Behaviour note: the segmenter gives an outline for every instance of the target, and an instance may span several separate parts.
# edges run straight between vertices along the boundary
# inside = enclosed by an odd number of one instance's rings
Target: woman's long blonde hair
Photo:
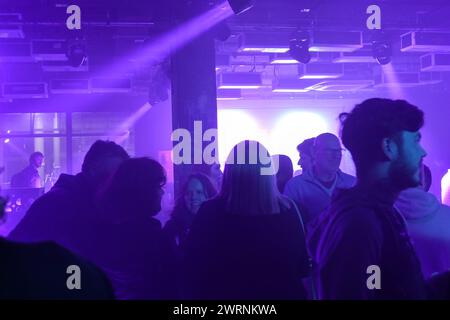
[[[226,203],[226,209],[228,213],[243,215],[263,215],[280,213],[283,208],[290,208],[291,205],[288,199],[281,195],[277,187],[276,180],[276,170],[272,171],[268,173],[273,163],[271,158],[267,150],[263,145],[256,141],[245,140],[239,143],[233,148],[228,157],[225,165],[224,174],[221,192],[218,197]]]

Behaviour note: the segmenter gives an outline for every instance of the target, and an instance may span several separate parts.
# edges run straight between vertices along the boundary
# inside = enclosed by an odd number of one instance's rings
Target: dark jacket
[[[417,257],[408,237],[406,228],[401,217],[393,208],[394,199],[386,193],[386,188],[381,185],[370,189],[364,189],[357,187],[347,190],[343,190],[333,198],[330,208],[323,216],[308,240],[312,257],[315,261],[319,280],[319,298],[324,299],[421,299],[426,298],[425,283]],[[368,290],[367,281],[372,273],[368,273],[367,268],[372,265],[379,266],[381,273],[381,289]]]
[[[0,238],[0,299],[80,299],[84,300],[99,299],[113,299],[114,297],[110,283],[101,271],[89,263],[52,242],[47,242],[32,244],[25,244],[13,242]],[[73,264],[80,268],[81,289],[69,289],[67,285],[68,278],[75,273],[71,272],[67,273],[67,268]]]
[[[170,247],[163,236],[160,222],[154,218],[145,216],[135,218],[119,224],[107,223],[100,225],[98,230],[101,235],[98,239],[97,246],[99,248],[95,262],[106,272],[114,287],[117,299],[124,300],[143,300],[173,299],[178,298],[178,290],[174,276],[175,270],[175,259]]]
[[[195,215],[191,213],[183,206],[175,209],[172,217],[168,220],[164,226],[163,231],[164,235],[167,239],[173,249],[177,252],[177,256],[181,258],[184,245],[191,226],[193,220]]]
[[[13,176],[12,175],[11,182],[11,188],[40,188],[39,183],[40,185],[40,176],[38,171],[34,166],[30,165],[29,165],[21,171]]]
[[[10,234],[8,239],[25,242],[53,241],[75,253],[89,259],[95,258],[95,251],[93,250],[93,242],[99,236],[95,231],[98,218],[97,211],[94,201],[95,192],[81,172],[80,174],[74,176],[70,175],[62,174],[52,189],[34,202],[23,219],[18,225]]]
[[[298,215],[293,209],[285,210],[281,214],[251,216],[227,214],[223,201],[217,199],[205,202],[200,209],[195,218],[186,242],[186,255],[184,263],[186,298],[199,299],[304,299],[307,295],[300,279],[308,275],[309,267],[309,260],[307,255],[303,233]]]

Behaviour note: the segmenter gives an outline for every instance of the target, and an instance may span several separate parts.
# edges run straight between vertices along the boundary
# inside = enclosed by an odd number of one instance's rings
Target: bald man
[[[288,182],[285,188],[284,194],[296,202],[300,210],[306,224],[308,225],[322,212],[327,208],[336,189],[347,189],[353,187],[356,182],[356,178],[344,173],[339,169],[342,157],[342,149],[340,141],[334,134],[328,133],[324,133],[315,138],[312,150],[312,169],[306,171],[300,175],[293,178]]]

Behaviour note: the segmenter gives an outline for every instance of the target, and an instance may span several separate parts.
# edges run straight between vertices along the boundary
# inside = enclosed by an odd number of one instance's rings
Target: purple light
[[[299,61],[298,61],[294,59],[283,59],[279,58],[281,59],[275,59],[271,61],[271,64],[299,64]]]
[[[442,203],[448,205],[450,205],[450,169],[448,169],[447,174],[443,176],[442,180],[441,181],[441,193]]]
[[[217,88],[221,89],[257,89],[261,87],[260,85],[222,85]]]
[[[298,78],[301,79],[335,79],[340,77],[343,75],[339,75],[335,74],[336,75],[328,74],[313,74],[315,75],[309,74],[311,75],[304,75]]]
[[[162,60],[178,49],[214,26],[220,22],[233,15],[233,12],[227,1],[217,6],[197,17],[177,27],[173,30],[159,37],[144,49],[140,50],[129,56],[127,60],[138,61],[146,61],[151,60],[148,58],[158,58]],[[119,63],[108,69],[109,70],[115,70],[115,72],[123,70],[121,74],[128,65],[121,60]]]
[[[147,102],[143,105],[140,108],[121,123],[118,128],[111,133],[111,136],[113,136],[113,140],[118,144],[122,143],[125,140],[129,137],[130,133],[129,129],[133,127],[136,122],[152,108],[152,105]]]
[[[94,78],[113,79],[120,78],[134,72],[134,68],[135,64],[129,62],[131,61],[143,63],[147,62],[162,61],[175,51],[192,40],[213,27],[217,24],[234,14],[227,0],[206,12],[178,26],[174,29],[158,37],[143,48],[134,51],[128,55],[117,60],[91,76]],[[62,97],[53,101],[54,105],[65,105],[69,110],[73,106],[79,104],[79,100],[75,99],[68,100]],[[99,100],[102,95],[96,95]]]
[[[310,91],[311,90],[303,89],[296,89],[292,88],[288,89],[283,89],[277,88],[279,89],[273,89],[272,92],[279,93],[302,93]]]
[[[326,45],[322,46],[311,46],[309,49],[310,52],[352,52],[362,48],[362,45],[347,45],[333,46],[329,46]]]
[[[10,143],[10,139],[8,138],[4,140],[5,145],[6,144]]]
[[[406,99],[405,94],[403,90],[400,85],[395,85],[396,83],[398,84],[399,80],[393,67],[392,63],[389,63],[385,65],[381,65],[381,68],[383,73],[386,78],[388,83],[392,83],[393,85],[388,86],[389,90],[390,96],[393,99]]]
[[[289,51],[289,48],[287,47],[278,48],[274,47],[246,47],[242,49],[242,51],[247,52],[253,52],[272,53],[285,53]]]

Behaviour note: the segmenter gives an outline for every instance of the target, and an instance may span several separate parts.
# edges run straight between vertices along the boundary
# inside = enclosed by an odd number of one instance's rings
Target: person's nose
[[[427,156],[427,153],[425,149],[421,146],[421,158],[423,158]]]

